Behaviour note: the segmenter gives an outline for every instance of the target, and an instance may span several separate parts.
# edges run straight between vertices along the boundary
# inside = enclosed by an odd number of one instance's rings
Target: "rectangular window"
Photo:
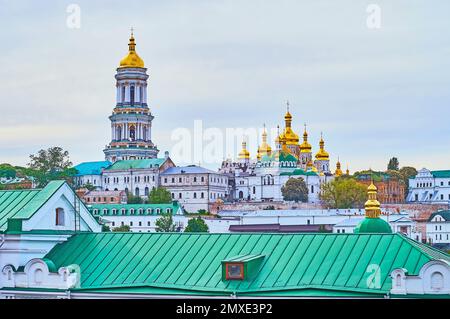
[[[229,263],[227,264],[226,265],[226,279],[229,280],[243,280],[244,278],[244,268],[243,264],[239,264]]]
[[[56,211],[56,226],[64,226],[65,223],[64,218],[64,210],[61,208],[57,208]]]

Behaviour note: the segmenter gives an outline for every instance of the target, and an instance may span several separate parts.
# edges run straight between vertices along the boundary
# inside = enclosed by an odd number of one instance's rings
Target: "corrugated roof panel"
[[[318,270],[315,276],[311,282],[312,285],[322,285],[330,272],[332,271],[337,258],[341,249],[345,243],[347,237],[335,237],[335,239],[330,247],[326,256],[318,267]]]
[[[355,244],[342,269],[339,273],[338,279],[334,283],[335,287],[336,286],[344,287],[352,274],[353,273],[361,255],[362,255],[366,246],[369,241],[369,236],[359,236]]]
[[[358,260],[353,271],[350,275],[345,285],[349,287],[358,287],[361,282],[367,282],[367,279],[370,275],[370,265],[376,265],[372,261],[375,252],[376,252],[380,242],[381,235],[375,235],[369,235],[368,240],[363,251]],[[363,286],[360,288],[368,288]]]
[[[116,271],[122,267],[119,267],[120,263],[130,255],[133,254],[133,248],[144,242],[142,239],[142,235],[137,236],[126,236],[129,237],[124,247],[121,245],[116,245],[114,253],[109,253],[105,262],[108,265],[105,267],[102,265],[97,268],[95,272],[91,274],[90,278],[86,279],[83,283],[90,286],[97,286],[101,285]]]
[[[164,256],[168,252],[170,251],[176,241],[180,238],[176,236],[163,236],[165,240],[157,241],[151,248],[146,251],[145,256],[141,262],[135,266],[135,268],[124,281],[121,282],[124,284],[132,284],[135,282],[143,282],[142,280],[148,276],[148,275]]]
[[[179,288],[174,293],[193,294],[203,291],[207,294],[224,294],[257,292],[263,290],[286,295],[298,295],[313,289],[322,289],[331,295],[345,291],[358,292],[388,293],[391,283],[389,275],[394,268],[406,268],[411,275],[432,258],[427,255],[428,249],[419,244],[415,245],[400,235],[396,234],[241,234],[133,233],[101,233],[99,234],[77,234],[65,243],[56,246],[46,257],[52,260],[57,268],[75,263],[79,265],[82,271],[81,280],[81,289],[135,289],[140,286],[158,290]],[[265,255],[260,268],[253,280],[239,281],[222,281],[222,260],[244,254]],[[372,264],[380,265],[381,287],[368,287],[367,280],[372,273],[367,267]],[[449,260],[448,255],[432,251],[439,258]]]
[[[300,285],[307,285],[311,284],[319,269],[323,262],[328,258],[329,250],[336,238],[335,236],[328,236],[320,235],[315,238],[321,242],[320,248],[318,248],[317,252],[311,261],[309,266],[306,270],[300,282]]]
[[[148,258],[151,258],[153,255],[165,241],[169,239],[169,237],[162,234],[157,233],[152,236],[145,236],[149,238],[143,243],[141,250],[134,250],[128,254],[126,260],[120,263],[120,269],[119,267],[104,281],[103,285],[120,285],[124,284],[127,279],[132,276],[132,274],[136,269],[137,266],[146,263]]]
[[[343,244],[339,249],[339,253],[335,260],[333,267],[326,277],[324,281],[323,280],[323,285],[328,286],[334,286],[342,270],[345,265],[347,260],[352,253],[354,247],[358,239],[358,236],[345,236],[347,240]],[[343,249],[343,247],[347,247],[347,249]]]

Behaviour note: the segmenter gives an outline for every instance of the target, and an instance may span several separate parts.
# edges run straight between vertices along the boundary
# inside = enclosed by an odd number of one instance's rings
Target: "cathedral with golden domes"
[[[313,158],[313,149],[308,140],[308,132],[305,124],[302,140],[292,127],[293,117],[289,110],[289,101],[286,113],[284,117],[285,125],[281,132],[279,127],[275,143],[274,151],[268,142],[266,127],[264,126],[261,143],[258,147],[256,153],[256,158],[252,158],[246,142],[242,142],[242,150],[238,153],[238,161],[226,160],[222,163],[220,171],[227,174],[234,179],[233,192],[235,199],[249,201],[282,201],[281,188],[289,178],[301,178],[305,180],[309,191],[308,201],[314,203],[319,202],[320,186],[336,177],[343,175],[340,160],[336,165],[336,169],[333,173],[330,168],[330,155],[325,149],[325,142],[322,134],[319,143],[319,149]]]

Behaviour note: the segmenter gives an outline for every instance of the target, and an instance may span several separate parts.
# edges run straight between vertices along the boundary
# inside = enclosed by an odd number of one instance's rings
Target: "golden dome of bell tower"
[[[258,161],[264,155],[270,155],[272,151],[271,147],[270,146],[267,142],[267,136],[266,127],[264,123],[264,129],[262,135],[262,144],[258,147],[257,156]]]
[[[136,45],[134,36],[133,32],[133,28],[132,27],[128,47],[129,45],[129,51],[126,57],[125,57],[120,61],[120,65],[119,68],[144,68],[144,62],[139,56],[136,52]]]

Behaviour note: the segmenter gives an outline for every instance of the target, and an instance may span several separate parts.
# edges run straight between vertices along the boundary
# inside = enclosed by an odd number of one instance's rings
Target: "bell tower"
[[[132,29],[128,45],[129,47],[128,54],[121,60],[115,76],[116,82],[116,105],[110,117],[111,125],[111,141],[104,150],[106,160],[114,162],[122,160],[156,158],[159,151],[152,141],[151,129],[153,117],[147,103],[147,81],[149,77],[143,61],[136,52],[136,45]]]

